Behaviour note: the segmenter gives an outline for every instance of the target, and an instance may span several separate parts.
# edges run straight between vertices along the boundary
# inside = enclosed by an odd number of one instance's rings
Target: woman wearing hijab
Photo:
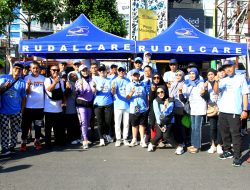
[[[81,137],[80,126],[77,114],[76,106],[75,101],[76,97],[75,84],[78,79],[77,74],[75,71],[70,71],[72,72],[69,72],[67,77],[68,79],[66,83],[65,97],[66,97],[65,117],[65,126],[67,130],[67,140],[73,144],[77,144],[81,142]]]
[[[83,149],[88,149],[88,127],[90,126],[90,122],[93,104],[94,95],[93,95],[91,87],[92,87],[92,80],[90,76],[89,75],[89,71],[87,66],[82,64],[79,68],[79,70],[81,78],[77,81],[75,85],[76,91],[76,106],[80,123],[82,135],[83,145]]]
[[[223,153],[222,146],[222,140],[218,127],[218,115],[216,115],[214,116],[208,117],[210,125],[210,130],[211,146],[207,152],[211,154],[217,152],[218,154],[222,154]],[[214,91],[213,89],[215,81],[214,79],[217,74],[216,70],[212,69],[208,69],[207,74],[207,79],[208,79],[204,84],[205,91],[209,94],[208,99],[208,104],[217,104],[218,96]]]
[[[173,114],[174,102],[167,97],[167,90],[165,86],[166,85],[162,86],[158,86],[157,91],[156,89],[157,97],[154,99],[153,104],[153,108],[156,120],[156,135],[152,140],[148,147],[148,152],[152,152],[160,139],[163,138],[164,142],[165,143],[169,143],[173,146],[177,145],[176,144],[173,134],[173,127],[174,119]],[[164,116],[164,120],[160,119]]]
[[[156,90],[158,86],[162,85],[164,86],[165,84],[163,79],[161,75],[159,74],[161,73],[155,73],[152,78],[152,84],[150,89],[149,90],[149,115],[148,120],[149,128],[153,130],[156,123],[153,107],[153,101],[157,96]],[[167,92],[167,96],[168,98],[168,94]]]
[[[179,94],[180,98],[182,101],[186,99],[186,102],[188,99],[190,103],[191,113],[190,111],[191,119],[191,130],[192,128],[191,135],[191,146],[188,147],[188,152],[193,153],[198,153],[201,147],[201,131],[203,116],[206,115],[207,105],[205,99],[203,98],[204,94],[204,84],[203,80],[200,80],[198,70],[195,68],[191,68],[189,72],[189,79],[185,81],[184,86],[183,84],[183,89],[179,88]]]
[[[169,89],[169,97],[173,98],[174,100],[175,107],[174,108],[175,122],[175,126],[174,130],[175,138],[177,142],[179,145],[177,148],[175,153],[178,155],[180,155],[184,153],[183,146],[184,148],[184,128],[181,122],[184,114],[184,106],[183,102],[179,99],[179,92],[178,94],[179,89],[183,87],[184,83],[184,79],[185,75],[183,71],[179,70],[177,70],[175,74],[174,80]]]

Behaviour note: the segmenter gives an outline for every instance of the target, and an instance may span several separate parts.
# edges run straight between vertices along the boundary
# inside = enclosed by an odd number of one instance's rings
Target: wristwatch
[[[248,112],[248,110],[243,110],[243,112]]]

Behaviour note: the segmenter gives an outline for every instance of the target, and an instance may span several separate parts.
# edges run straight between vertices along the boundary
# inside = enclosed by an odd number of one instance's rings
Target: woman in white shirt
[[[193,153],[197,153],[201,147],[201,131],[203,116],[206,115],[207,105],[206,101],[203,97],[204,93],[204,81],[199,78],[199,74],[197,69],[195,68],[191,68],[189,72],[189,79],[185,81],[184,85],[182,90],[179,92],[184,94],[180,94],[180,98],[181,100],[186,99],[187,102],[187,98],[188,99],[190,103],[191,113],[190,112],[191,120],[191,126],[192,130],[191,135],[191,146],[188,147],[188,152]]]

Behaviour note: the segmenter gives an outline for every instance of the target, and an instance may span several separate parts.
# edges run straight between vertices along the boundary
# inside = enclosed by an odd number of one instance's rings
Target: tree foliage
[[[6,25],[14,20],[14,15],[11,13],[15,10],[14,9],[17,5],[15,1],[11,0],[0,0],[0,34],[5,34],[6,32],[5,27],[6,29]]]
[[[126,25],[125,21],[122,16],[118,14],[117,5],[116,0],[65,0],[66,7],[66,11],[68,15],[68,17],[72,19],[73,20],[78,17],[81,13],[85,14],[94,24],[100,28],[105,31],[119,36],[124,37],[127,35]]]
[[[15,19],[18,19],[26,25],[28,29],[28,39],[30,36],[30,30],[31,22],[35,20],[40,22],[43,23],[62,23],[63,11],[63,5],[61,0],[0,0],[0,13],[0,19],[3,18],[7,18],[1,23],[0,27],[3,31],[4,26]],[[22,9],[23,11],[22,13],[18,10]]]

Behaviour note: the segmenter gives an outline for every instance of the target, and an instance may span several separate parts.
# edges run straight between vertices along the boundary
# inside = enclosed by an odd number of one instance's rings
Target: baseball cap
[[[100,64],[100,67],[99,65],[98,71],[102,70],[106,70],[106,66],[104,64]]]
[[[196,63],[192,62],[190,63],[189,63],[187,67],[189,68],[193,68],[193,67],[197,68],[197,67]]]
[[[125,65],[121,64],[119,64],[117,68],[119,70],[121,68],[125,70],[126,70],[126,69]]]
[[[152,55],[149,51],[145,51],[147,52],[144,52],[144,56],[148,55]]]
[[[24,67],[24,65],[23,64],[19,62],[15,62],[13,65],[13,67],[18,67],[23,69]]]
[[[177,64],[178,63],[176,59],[171,59],[169,63],[170,64]]]
[[[85,68],[89,69],[88,68],[85,64],[82,64],[79,68],[78,70],[81,71],[85,69]]]
[[[134,69],[132,70],[131,71],[131,76],[135,74],[140,74],[139,70],[138,69]]]
[[[232,66],[236,64],[231,60],[225,60],[223,64],[222,63],[222,68],[225,68],[227,66]]]
[[[136,57],[134,61],[137,62],[138,62],[142,63],[143,61],[141,57]]]

